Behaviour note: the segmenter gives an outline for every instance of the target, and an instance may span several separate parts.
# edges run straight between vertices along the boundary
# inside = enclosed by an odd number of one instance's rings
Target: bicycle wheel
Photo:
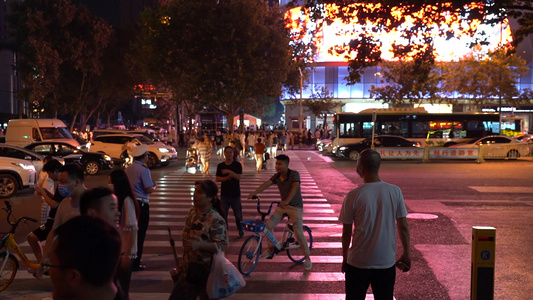
[[[294,242],[290,243],[290,244],[287,249],[287,254],[290,260],[296,263],[300,263],[304,261],[305,257],[305,253],[302,246],[301,248],[299,244],[299,243],[294,234],[290,237],[295,239]],[[312,250],[313,240],[310,228],[304,225],[303,228],[303,233],[308,245],[309,250]]]
[[[3,269],[0,274],[0,292],[7,288],[12,282],[14,279],[16,275],[18,268],[18,262],[16,258],[12,255],[10,253],[7,258],[7,262],[5,262],[5,265]],[[6,259],[6,252],[4,252],[0,254],[0,269]]]
[[[238,269],[243,275],[247,275],[251,273],[256,266],[258,262],[261,251],[261,245],[259,242],[259,237],[254,235],[247,238],[243,244],[240,251],[238,259]]]

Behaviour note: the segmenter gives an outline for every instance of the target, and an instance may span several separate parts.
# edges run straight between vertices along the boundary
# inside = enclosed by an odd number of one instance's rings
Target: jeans
[[[228,227],[229,227],[228,221],[227,219],[230,207],[232,208],[236,223],[237,228],[240,232],[242,230],[242,226],[241,222],[243,217],[242,216],[242,207],[241,198],[237,196],[221,196],[222,207],[223,209],[223,214],[224,220],[225,220]]]
[[[375,300],[393,300],[393,295],[395,280],[395,266],[385,269],[362,269],[346,264],[345,280],[346,300],[364,300],[369,286],[371,285]]]

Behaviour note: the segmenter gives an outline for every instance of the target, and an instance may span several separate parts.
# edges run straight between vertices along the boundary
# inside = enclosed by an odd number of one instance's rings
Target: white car
[[[42,169],[44,164],[44,160],[45,156],[34,152],[28,149],[12,145],[6,144],[0,144],[0,157],[3,159],[7,157],[20,159],[24,160],[29,163],[33,164],[37,173],[39,173]],[[62,157],[53,156],[54,159],[58,160],[61,164],[65,165],[65,161]]]
[[[482,147],[483,155],[484,158],[489,158],[500,159],[504,158],[515,159],[529,154],[529,148],[527,144],[506,136],[493,135],[480,138],[475,138],[469,141],[450,146],[449,148],[476,148],[480,146]]]
[[[147,144],[149,153],[148,167],[152,168],[158,165],[164,166],[168,165],[171,161],[177,159],[177,153],[174,147],[155,143],[146,137],[140,134],[111,134],[109,135],[100,135],[91,142],[90,149],[91,152],[100,152],[109,155],[113,160],[122,161],[127,156],[126,147],[126,143]]]
[[[26,188],[35,186],[37,182],[37,173],[33,164],[29,160],[7,157],[3,157],[0,160],[0,198],[9,198],[16,194],[17,191]]]

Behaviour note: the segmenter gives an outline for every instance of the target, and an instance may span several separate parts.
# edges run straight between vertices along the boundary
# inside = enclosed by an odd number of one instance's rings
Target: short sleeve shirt
[[[212,242],[222,245],[227,245],[228,241],[226,228],[226,224],[222,216],[213,208],[205,213],[198,213],[195,207],[192,207],[185,219],[185,226],[182,233],[182,240],[190,240]],[[204,262],[205,264],[209,264],[213,255],[212,252],[191,249],[187,247],[183,249],[184,253],[183,258],[185,266],[192,262]]]
[[[58,206],[53,225],[53,229],[55,229],[66,222],[70,219],[80,215],[79,200],[77,203],[73,202],[71,196],[62,200]]]
[[[264,154],[266,150],[266,148],[265,144],[261,143],[256,143],[254,147],[255,148],[254,151],[255,149],[255,154]]]
[[[274,174],[270,179],[273,183],[277,185],[281,196],[282,201],[286,200],[292,188],[292,183],[296,182],[300,183],[300,176],[298,171],[293,170],[289,169],[287,177],[284,182],[280,178],[280,174],[278,173]],[[288,205],[299,208],[303,208],[303,202],[300,185],[294,197],[289,201]]]
[[[396,219],[408,216],[404,201],[403,195],[399,187],[381,181],[379,182],[366,183],[351,191],[347,194],[344,200],[338,220],[344,224],[353,224],[353,231],[352,244],[348,254],[347,263],[357,268],[372,269],[383,269],[392,267],[395,263],[396,255],[396,244],[397,240],[396,231]]]
[[[221,182],[221,191],[220,195],[223,197],[227,196],[228,197],[240,197],[241,195],[240,184],[239,180],[235,179],[236,178],[231,178],[231,179]],[[239,162],[233,161],[229,166],[224,162],[217,165],[216,176],[221,177],[230,176],[222,174],[222,170],[227,169],[232,171],[237,174],[242,174],[242,166]]]
[[[129,181],[132,188],[133,193],[136,198],[141,198],[148,199],[149,195],[146,189],[154,186],[154,182],[152,181],[151,176],[150,170],[139,161],[135,160],[134,163],[125,169],[125,174],[126,172]]]

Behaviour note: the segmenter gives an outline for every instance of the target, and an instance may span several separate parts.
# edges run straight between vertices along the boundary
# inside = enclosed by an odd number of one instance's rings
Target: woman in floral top
[[[223,251],[227,250],[228,245],[228,241],[226,229],[226,224],[221,214],[220,201],[217,196],[218,190],[216,183],[211,180],[204,180],[195,182],[195,189],[193,199],[194,206],[190,210],[185,220],[185,226],[182,233],[183,251],[183,262],[180,270],[180,274],[175,286],[171,294],[170,299],[190,299],[194,300],[198,297],[201,299],[209,299],[206,292],[206,285],[212,258],[217,251],[217,247]]]

